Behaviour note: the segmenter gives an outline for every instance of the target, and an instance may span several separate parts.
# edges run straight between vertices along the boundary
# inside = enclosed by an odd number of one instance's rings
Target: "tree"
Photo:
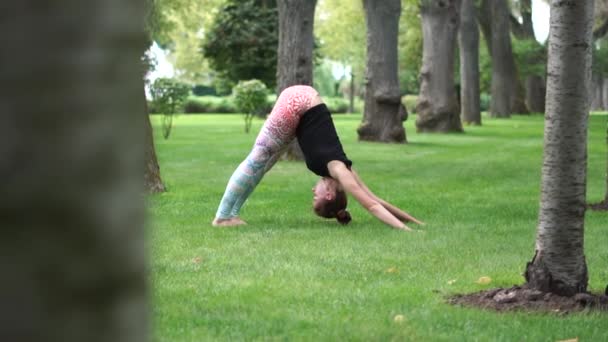
[[[144,105],[144,112],[141,114],[144,120],[145,134],[145,155],[144,178],[144,189],[148,194],[158,193],[166,191],[165,185],[163,184],[160,172],[160,168],[155,150],[153,130],[150,120],[149,111],[145,90],[146,82],[146,75],[153,69],[155,61],[145,53],[142,57],[142,66],[143,70],[142,77],[142,83],[141,100]],[[159,0],[146,0],[145,29],[148,35],[147,50],[152,45],[153,35],[160,35],[163,21],[159,7]]]
[[[399,16],[401,11],[401,4],[400,0],[381,1],[377,0],[363,0],[367,31],[367,56],[365,82],[365,95],[363,121],[357,130],[359,140],[383,142],[406,142],[405,130],[402,123],[407,114],[405,108],[401,103],[398,76],[398,62],[397,49]]]
[[[277,26],[277,10],[273,2],[266,3],[260,0],[228,0],[218,13],[209,31],[203,39],[203,55],[209,60],[211,68],[218,72],[220,76],[231,82],[230,88],[241,80],[258,79],[265,83],[268,87],[273,88],[276,84],[278,35]],[[284,1],[279,1],[280,5]]]
[[[1,173],[5,182],[0,189],[0,225],[4,233],[0,245],[3,255],[3,271],[7,275],[0,285],[2,296],[0,337],[7,341],[146,341],[148,334],[147,275],[144,240],[142,182],[144,159],[144,138],[141,60],[145,45],[143,1],[93,0],[48,2],[43,6],[33,2],[3,2],[3,16],[19,20],[1,20],[0,81],[7,86],[0,94]]]
[[[531,0],[519,0],[519,14],[521,18],[521,23],[515,16],[511,15],[510,20],[512,31],[520,41],[514,44],[517,67],[521,75],[525,80],[525,98],[527,108],[532,112],[544,113],[545,109],[545,83],[544,79],[546,54],[545,48],[536,41],[534,32],[532,18],[532,4]]]
[[[316,0],[285,0],[278,2],[279,24],[279,34],[277,68],[277,95],[286,88],[293,85],[313,85],[313,54],[314,40],[313,31]],[[294,140],[290,145],[285,155],[287,159],[303,160],[303,154],[296,140]]]
[[[492,100],[489,115],[496,117],[509,117],[511,113],[516,113],[523,114],[528,113],[525,103],[525,91],[518,74],[511,45],[510,33],[509,10],[505,0],[481,0],[479,4],[478,16],[477,19],[484,37],[487,49],[492,61],[491,98]]]
[[[532,260],[528,263],[525,275],[529,286],[534,289],[568,296],[586,291],[588,279],[584,250],[584,225],[586,184],[587,126],[589,108],[589,94],[591,70],[591,56],[593,9],[593,0],[582,0],[578,1],[552,1],[551,6],[547,92],[545,124],[544,152],[541,185],[541,197],[535,254]]]
[[[492,77],[491,104],[490,115],[494,117],[510,117],[511,113],[516,112],[522,112],[518,108],[517,102],[518,98],[517,94],[518,90],[517,88],[519,81],[516,66],[513,55],[511,43],[510,33],[509,10],[507,0],[492,0],[491,15],[491,35]]]
[[[481,125],[480,96],[479,54],[479,29],[476,20],[475,8],[473,0],[462,0],[461,8],[459,40],[460,50],[460,70],[461,82],[460,87],[461,111],[460,113],[462,121],[467,124]]]
[[[455,89],[454,76],[455,52],[459,22],[460,0],[423,0],[420,8],[422,21],[423,41],[423,64],[420,72],[421,86],[416,108],[417,116],[416,124],[418,132],[462,132],[462,127],[458,102],[458,95]]]

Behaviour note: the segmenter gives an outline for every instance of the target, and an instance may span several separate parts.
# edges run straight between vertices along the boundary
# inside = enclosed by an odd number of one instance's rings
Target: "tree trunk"
[[[416,126],[418,132],[461,132],[462,128],[458,98],[454,83],[454,75],[455,53],[459,21],[460,0],[426,0],[421,3],[420,11],[423,35],[423,60],[420,75],[420,92],[416,108],[417,117]]]
[[[367,30],[367,53],[365,83],[365,89],[364,110],[362,122],[357,130],[359,140],[366,141],[384,142],[388,143],[393,142],[399,143],[406,142],[406,136],[400,115],[401,101],[398,76],[398,29],[401,6],[400,0],[363,0]]]
[[[160,175],[160,169],[155,150],[153,135],[153,131],[148,111],[147,102],[145,98],[145,90],[144,92],[144,101],[145,126],[146,124],[145,133],[146,137],[145,156],[144,184],[144,188],[147,193],[156,193],[165,192],[166,190]]]
[[[349,94],[349,105],[348,112],[350,113],[354,113],[354,109],[355,91],[355,74],[354,74],[351,69],[350,91]]]
[[[607,110],[608,108],[608,78],[602,77],[601,82],[602,87],[601,88],[601,93],[602,103],[603,105],[602,110]]]
[[[517,80],[517,71],[511,46],[509,12],[507,0],[492,0],[492,18],[491,22],[492,58],[491,102],[490,116],[504,118],[508,118],[515,109],[516,100],[518,91]]]
[[[493,55],[492,54],[492,10],[491,6],[493,0],[481,0],[479,4],[479,8],[477,11],[477,20],[483,34],[489,56]]]
[[[313,85],[313,55],[314,39],[313,35],[314,13],[316,4],[316,0],[283,0],[277,2],[279,17],[279,35],[278,52],[277,75],[277,95],[286,88],[293,85]],[[293,160],[303,160],[303,154],[295,138],[282,158]]]
[[[2,15],[10,20],[0,20],[0,83],[6,85],[0,93],[0,170],[4,184],[0,187],[0,226],[3,232],[0,247],[3,257],[0,290],[0,341],[112,341],[121,342],[146,341],[148,337],[147,272],[145,262],[143,193],[144,138],[141,67],[140,59],[145,46],[143,1],[91,0],[87,1],[25,2],[3,2]]]
[[[544,79],[540,76],[536,75],[531,75],[526,78],[526,101],[528,109],[532,112],[537,113],[545,113],[545,92],[546,92]]]
[[[536,251],[533,260],[528,263],[525,275],[529,285],[535,289],[567,296],[586,291],[588,279],[584,250],[584,218],[585,212],[587,145],[587,125],[589,109],[593,8],[593,0],[568,1],[555,1],[551,2],[547,95],[545,122],[544,155],[541,184],[541,199],[536,244]]]
[[[546,90],[544,78],[539,75],[527,75],[525,81],[525,104],[529,112],[544,113],[545,109],[545,94]],[[533,27],[532,14],[532,4],[531,0],[520,0],[519,5],[522,21],[521,25],[515,20],[511,21],[512,25],[518,25],[520,26],[518,30],[512,30],[520,32],[518,39],[533,41],[536,45],[541,45],[536,41]],[[530,63],[535,63],[535,60],[531,60]]]
[[[460,46],[460,66],[461,84],[460,88],[461,108],[461,120],[466,124],[481,125],[480,98],[480,83],[479,60],[479,29],[476,20],[475,8],[472,0],[462,0],[460,22],[459,42]]]
[[[592,89],[591,87],[592,96],[591,109],[597,111],[601,111],[607,107],[604,105],[602,93],[603,87],[603,78],[601,74],[597,73],[593,73],[592,76]]]

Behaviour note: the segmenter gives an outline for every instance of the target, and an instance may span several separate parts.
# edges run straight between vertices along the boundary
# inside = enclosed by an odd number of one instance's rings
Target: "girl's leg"
[[[265,173],[271,168],[280,156],[282,152],[295,137],[295,131],[301,115],[307,110],[320,102],[318,94],[311,86],[294,86],[286,89],[282,92],[256,140],[253,149],[247,157],[234,172],[229,181],[216,215],[216,220],[227,220],[237,217],[241,207],[260,181]]]

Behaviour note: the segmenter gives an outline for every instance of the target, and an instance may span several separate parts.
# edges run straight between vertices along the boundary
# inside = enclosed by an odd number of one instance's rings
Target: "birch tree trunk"
[[[423,35],[423,60],[420,75],[420,91],[416,108],[417,117],[416,122],[417,132],[462,132],[462,125],[460,119],[460,111],[454,81],[455,52],[459,22],[460,0],[426,0],[421,2],[420,10]]]
[[[364,112],[362,122],[357,131],[359,140],[368,141],[406,143],[406,134],[402,123],[404,108],[401,102],[398,75],[398,29],[401,10],[401,0],[363,0],[367,30],[367,53],[365,85]]]
[[[532,260],[528,263],[525,275],[529,286],[538,290],[569,296],[587,290],[588,277],[584,251],[584,218],[585,212],[587,145],[587,126],[590,100],[591,62],[593,10],[593,0],[580,0],[578,1],[551,1],[551,8],[546,112],[545,116],[544,151],[541,185],[541,197],[535,254]]]
[[[313,85],[313,52],[314,42],[313,29],[316,0],[282,0],[277,2],[279,17],[279,36],[278,51],[277,74],[277,95],[286,88],[293,85]],[[303,160],[303,155],[296,139],[293,140],[283,158],[293,160]]]
[[[3,234],[0,244],[2,254],[0,292],[0,341],[51,341],[72,342],[93,341],[134,342],[147,340],[148,316],[143,217],[143,194],[144,137],[141,66],[140,58],[145,46],[143,1],[105,0],[44,2],[22,1],[3,2],[0,24],[0,83],[7,86],[0,93],[0,169],[3,181],[0,191],[0,224]]]
[[[460,95],[461,101],[461,120],[466,124],[481,125],[480,98],[479,48],[479,30],[476,19],[475,7],[472,0],[462,0],[461,8],[459,40],[460,48],[460,59],[461,91]]]

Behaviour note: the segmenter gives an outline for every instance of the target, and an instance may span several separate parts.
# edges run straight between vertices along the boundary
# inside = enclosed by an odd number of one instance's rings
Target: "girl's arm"
[[[382,199],[376,195],[366,186],[358,175],[353,169],[351,171],[355,179],[361,188],[368,193],[368,195],[372,197],[390,212],[395,216],[402,221],[407,221],[412,222],[423,225],[425,224],[423,222],[415,218],[406,212],[402,210],[388,202]]]
[[[373,215],[383,222],[397,229],[411,231],[412,229],[408,227],[390,212],[380,203],[373,197],[368,194],[360,185],[351,171],[347,169],[344,163],[340,161],[332,161],[328,163],[328,169],[330,174],[342,187],[346,192],[351,194],[359,203]]]

